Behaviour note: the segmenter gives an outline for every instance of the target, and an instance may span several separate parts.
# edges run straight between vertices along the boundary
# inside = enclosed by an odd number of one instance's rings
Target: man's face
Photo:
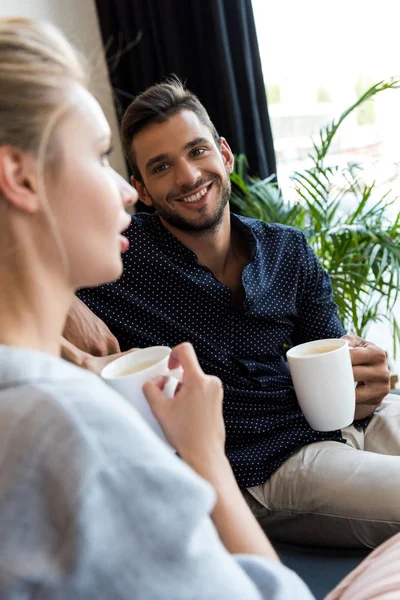
[[[233,156],[226,141],[222,137],[218,148],[208,127],[202,123],[193,112],[184,110],[163,123],[154,123],[137,134],[133,142],[133,149],[138,167],[143,179],[143,183],[132,181],[139,193],[140,199],[148,205],[153,206],[164,222],[182,231],[202,233],[218,228],[222,220],[230,194],[229,174],[233,167]]]

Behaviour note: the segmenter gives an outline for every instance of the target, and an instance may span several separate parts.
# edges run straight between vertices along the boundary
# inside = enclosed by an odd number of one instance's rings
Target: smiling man
[[[226,140],[215,137],[210,138],[210,130],[206,124],[202,124],[196,114],[188,110],[184,110],[163,123],[155,123],[138,133],[132,146],[132,152],[136,156],[135,147],[140,147],[136,176],[133,180],[143,202],[155,208],[164,225],[174,227],[177,231],[198,233],[215,231],[221,226],[230,195],[230,185],[226,175],[226,165],[233,166],[232,155]],[[168,151],[152,156],[153,148],[165,146],[168,139]],[[220,150],[220,155],[215,153],[216,145]],[[148,183],[146,186],[140,172]],[[190,140],[181,146],[183,140]],[[221,156],[225,164],[225,168],[221,161]],[[147,160],[141,158],[151,156]]]
[[[284,357],[284,343],[289,339],[295,344],[315,339],[339,337],[345,333],[338,319],[330,282],[300,230],[232,215],[228,205],[233,157],[227,141],[218,135],[203,106],[178,80],[174,80],[149,88],[129,106],[122,123],[122,138],[133,172],[132,182],[144,203],[155,208],[157,215],[136,214],[128,232],[131,248],[124,256],[124,274],[117,282],[79,293],[84,302],[107,324],[123,350],[159,344],[175,345],[186,340],[193,343],[204,371],[220,377],[224,385],[224,412],[227,434],[226,451],[239,484],[258,519],[274,539],[322,545],[351,546],[375,546],[400,529],[400,403],[384,399],[389,390],[389,375],[383,350],[354,336],[349,337],[355,379],[358,383],[356,422],[345,430],[321,433],[310,429],[298,405]],[[78,303],[65,335],[89,353],[98,334],[114,341],[107,328],[86,308]],[[106,352],[117,349],[119,344],[105,344]]]

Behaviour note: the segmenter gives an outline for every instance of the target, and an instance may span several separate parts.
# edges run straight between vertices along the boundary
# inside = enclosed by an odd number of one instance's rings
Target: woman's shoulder
[[[35,413],[37,421],[41,415],[49,421],[56,417],[66,422],[73,421],[77,406],[85,402],[85,398],[90,403],[96,397],[99,401],[107,395],[101,380],[95,375],[77,367],[60,358],[37,351],[12,347],[0,346],[0,413],[3,419],[8,415],[18,421],[30,413]]]
[[[146,435],[147,427],[139,416],[120,395],[107,386],[98,376],[58,358],[39,352],[14,348],[9,348],[2,346],[0,350],[0,408],[1,422],[11,421],[21,426],[24,420],[34,419],[34,426],[29,431],[38,431],[42,428],[60,433],[60,429],[64,429],[67,434],[84,437],[94,443],[98,431],[103,440],[107,440],[109,430],[114,434],[116,429],[120,429],[120,439],[123,432],[137,436]]]

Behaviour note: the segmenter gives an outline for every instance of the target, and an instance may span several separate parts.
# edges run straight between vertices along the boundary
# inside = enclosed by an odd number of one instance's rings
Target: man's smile
[[[181,196],[175,199],[175,201],[185,204],[189,204],[195,207],[201,206],[201,205],[205,204],[209,197],[209,192],[211,189],[213,182],[209,182],[202,187],[201,187],[196,191],[186,195]]]

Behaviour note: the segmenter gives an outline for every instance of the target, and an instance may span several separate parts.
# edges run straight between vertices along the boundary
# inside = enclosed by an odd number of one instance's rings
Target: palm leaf
[[[292,179],[297,199],[290,203],[283,198],[274,176],[264,180],[247,176],[249,166],[245,157],[239,155],[232,177],[232,202],[244,215],[258,218],[267,222],[277,222],[302,229],[310,245],[331,277],[333,292],[340,318],[348,331],[364,336],[372,322],[389,321],[393,332],[394,353],[400,342],[400,325],[393,316],[393,307],[399,295],[400,285],[400,213],[394,220],[390,218],[388,211],[396,200],[390,192],[380,193],[376,182],[365,183],[362,165],[354,161],[350,162],[344,167],[323,164],[339,128],[348,116],[364,102],[387,90],[400,88],[400,80],[392,78],[375,84],[336,119],[320,130],[319,137],[312,141],[314,150],[311,168],[293,173]],[[344,210],[343,199],[351,198],[352,203]]]

